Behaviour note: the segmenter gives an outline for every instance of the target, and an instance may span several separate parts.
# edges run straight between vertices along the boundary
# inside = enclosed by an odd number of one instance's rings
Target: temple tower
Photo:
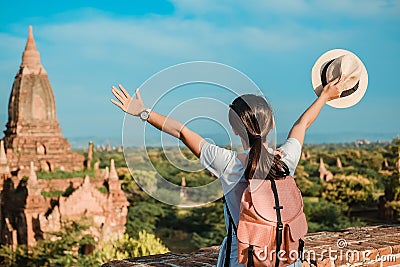
[[[322,157],[320,157],[320,165],[319,170],[318,170],[320,175],[320,179],[324,181],[328,181],[332,179],[333,179],[333,174],[329,171],[326,168]]]
[[[91,168],[91,164],[93,157],[93,142],[91,141],[90,140],[89,144],[87,157],[85,163],[85,165],[86,169],[90,170]]]
[[[12,172],[25,169],[27,175],[29,175],[29,168],[31,160],[39,170],[50,171],[59,169],[69,171],[82,169],[84,160],[83,156],[70,151],[70,145],[67,139],[62,136],[60,127],[56,117],[56,106],[52,88],[46,71],[41,63],[40,55],[36,47],[32,30],[32,25],[29,29],[28,39],[22,57],[22,61],[20,68],[15,77],[9,101],[8,112],[9,118],[6,126],[4,142],[9,165]]]
[[[41,194],[42,189],[38,182],[37,175],[36,177],[35,167],[32,161],[29,169],[30,173],[25,185],[27,192],[24,211],[26,222],[27,244],[31,245],[35,245],[36,241],[43,238],[43,233],[40,227],[40,223],[39,218],[40,214],[43,214],[43,207],[46,207],[47,205],[45,198]]]
[[[114,216],[107,217],[105,224],[110,226],[107,231],[112,231],[110,232],[104,233],[109,236],[121,236],[124,232],[126,228],[116,227],[113,226],[124,225],[126,224],[126,218],[128,210],[127,207],[129,204],[127,200],[123,190],[121,188],[121,184],[119,180],[114,161],[115,160],[111,159],[110,169],[107,181],[108,183],[108,187],[109,191],[108,198],[112,207],[115,212]]]
[[[337,168],[341,169],[343,167],[341,161],[339,157],[337,157],[336,162],[336,164]]]
[[[83,216],[94,221],[89,231],[94,237],[100,238],[121,237],[125,230],[128,202],[122,190],[115,165],[112,160],[110,171],[105,170],[106,181],[100,177],[85,177],[82,184],[82,177],[74,177],[63,180],[57,179],[38,179],[37,171],[44,171],[63,170],[67,171],[80,170],[84,169],[84,156],[71,152],[68,140],[62,136],[60,127],[56,117],[56,105],[51,85],[46,71],[41,63],[40,56],[33,37],[32,27],[29,27],[29,33],[20,68],[16,75],[10,96],[8,109],[9,117],[6,127],[4,140],[0,140],[0,244],[12,244],[15,250],[16,244],[27,244],[33,247],[39,239],[45,238],[47,233],[58,231],[64,222],[80,220]],[[93,143],[89,144],[87,168],[91,168],[93,157]],[[98,187],[109,185],[109,192],[101,192]],[[96,176],[101,173],[99,169],[99,161],[95,164]],[[57,195],[45,194],[58,191]]]

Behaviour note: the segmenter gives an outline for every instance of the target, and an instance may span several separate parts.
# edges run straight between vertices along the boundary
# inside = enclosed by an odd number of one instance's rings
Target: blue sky
[[[315,98],[310,81],[310,71],[316,59],[327,50],[338,48],[348,49],[358,55],[365,64],[369,74],[369,86],[363,99],[356,105],[347,109],[336,109],[326,106],[317,121],[311,127],[306,141],[311,142],[352,140],[362,138],[377,138],[390,139],[400,133],[400,89],[397,81],[400,58],[400,1],[354,0],[318,1],[314,0],[282,1],[251,0],[247,1],[209,0],[137,0],[126,1],[0,1],[0,128],[5,129],[8,101],[14,77],[20,65],[29,25],[33,26],[36,44],[41,54],[41,60],[48,73],[56,99],[57,113],[64,135],[69,138],[92,138],[97,137],[116,142],[120,141],[123,114],[109,103],[111,85],[122,83],[131,91],[160,70],[179,63],[196,60],[214,61],[229,65],[243,72],[256,82],[275,109],[278,136],[286,135],[294,121]],[[146,103],[146,95],[155,92],[141,92]],[[186,100],[188,94],[181,94],[182,100]],[[195,130],[204,131],[199,124]],[[141,134],[139,130],[133,136]]]

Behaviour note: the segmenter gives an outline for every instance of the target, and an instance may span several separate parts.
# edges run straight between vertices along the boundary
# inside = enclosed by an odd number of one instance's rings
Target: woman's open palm
[[[118,89],[114,86],[112,86],[112,92],[115,97],[119,100],[119,102],[111,98],[111,102],[120,108],[125,112],[134,116],[139,116],[139,115],[145,108],[139,92],[139,89],[136,89],[136,98],[133,98],[125,89],[122,85],[118,85],[119,89]]]

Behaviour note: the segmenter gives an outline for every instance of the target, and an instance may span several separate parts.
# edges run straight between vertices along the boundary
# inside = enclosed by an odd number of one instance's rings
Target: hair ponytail
[[[244,175],[247,180],[251,179],[254,175],[261,157],[262,146],[262,139],[260,135],[258,135],[253,138],[254,142],[250,142],[250,146],[251,146],[248,156],[247,164]]]
[[[247,164],[244,175],[247,180],[254,178],[261,179],[267,178],[268,179],[276,179],[283,178],[289,175],[289,169],[287,165],[282,161],[280,154],[272,155],[274,154],[269,153],[262,143],[262,138],[256,138],[251,146],[250,151],[248,155],[248,159]]]
[[[244,174],[245,178],[248,180],[255,178],[262,179],[266,178],[271,179],[276,179],[285,177],[289,174],[289,170],[286,164],[281,159],[280,154],[274,155],[270,153],[262,143],[266,142],[267,136],[273,126],[272,110],[264,98],[256,95],[244,95],[235,99],[230,106],[229,115],[229,121],[232,127],[247,144],[250,148],[248,156],[246,168]]]

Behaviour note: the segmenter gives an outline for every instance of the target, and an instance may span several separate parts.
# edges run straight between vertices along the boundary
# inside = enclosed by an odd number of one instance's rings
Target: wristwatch
[[[146,109],[142,111],[141,111],[139,115],[139,116],[142,121],[147,121],[150,115],[151,109]]]

